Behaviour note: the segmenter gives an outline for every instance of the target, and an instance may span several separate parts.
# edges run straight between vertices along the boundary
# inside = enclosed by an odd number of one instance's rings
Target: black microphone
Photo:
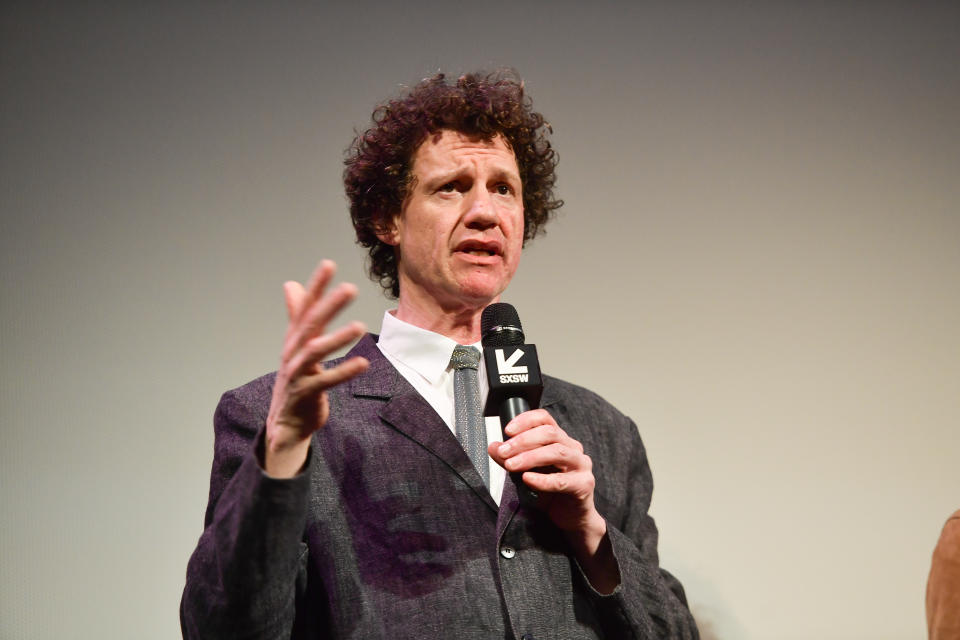
[[[517,311],[512,305],[505,303],[493,303],[483,310],[481,318],[482,345],[489,391],[484,413],[488,416],[499,416],[503,428],[519,414],[531,409],[539,408],[543,387],[538,358],[535,345],[524,343],[525,338]],[[523,483],[520,473],[511,473],[522,503],[529,504],[536,500],[537,494]]]

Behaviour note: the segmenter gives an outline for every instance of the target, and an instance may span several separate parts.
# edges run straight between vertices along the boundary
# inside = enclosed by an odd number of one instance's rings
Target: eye
[[[437,189],[441,192],[445,192],[449,193],[457,190],[457,184],[454,182],[448,182]]]
[[[512,194],[513,190],[509,185],[505,184],[500,184],[496,186],[496,192],[501,195],[508,195]]]

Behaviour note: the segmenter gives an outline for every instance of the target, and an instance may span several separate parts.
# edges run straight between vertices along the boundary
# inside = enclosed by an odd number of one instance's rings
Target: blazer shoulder
[[[277,371],[272,371],[245,384],[225,392],[221,397],[215,415],[215,426],[224,425],[249,425],[258,426],[264,424],[267,417],[277,375]],[[322,365],[328,368],[335,366],[356,355],[361,355],[372,361],[384,358],[376,346],[378,335],[366,333],[346,355],[326,361]],[[349,385],[339,385],[327,390],[332,396],[348,393]]]
[[[605,413],[616,419],[630,420],[629,418],[599,394],[589,389],[552,376],[543,375],[544,391],[541,405],[545,407],[554,404],[577,405],[588,411]]]
[[[265,422],[276,377],[275,371],[259,377],[243,385],[227,391],[222,394],[216,409],[214,421],[216,432],[228,425],[238,426],[245,425],[255,430],[257,426]]]
[[[223,395],[224,397],[231,396],[242,402],[256,401],[261,399],[263,395],[269,396],[272,392],[273,387],[277,375],[277,371],[273,371],[254,379],[238,387],[226,391]]]
[[[617,450],[634,450],[641,445],[637,426],[634,421],[598,394],[586,388],[552,377],[544,376],[544,394],[540,406],[548,411],[569,434],[580,440],[586,446],[591,443],[593,449],[599,453],[614,455]]]

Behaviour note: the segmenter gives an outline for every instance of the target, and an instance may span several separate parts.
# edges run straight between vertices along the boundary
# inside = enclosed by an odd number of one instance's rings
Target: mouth
[[[502,254],[501,246],[497,241],[477,240],[467,240],[462,242],[455,247],[455,251],[459,253],[464,253],[476,257],[486,258],[498,256]]]

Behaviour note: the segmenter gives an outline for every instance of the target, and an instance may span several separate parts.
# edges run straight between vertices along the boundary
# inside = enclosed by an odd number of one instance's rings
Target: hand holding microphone
[[[496,303],[484,309],[481,321],[485,363],[490,389],[485,414],[500,416],[507,442],[491,442],[487,453],[510,473],[522,504],[541,509],[564,534],[592,586],[600,593],[610,594],[620,582],[619,570],[607,532],[606,522],[596,509],[594,499],[595,479],[592,470],[592,462],[580,442],[569,436],[546,410],[539,408],[543,387],[535,345],[524,343],[524,336],[516,310],[510,304]]]
[[[582,444],[568,435],[547,411],[539,408],[543,387],[536,347],[523,342],[525,338],[516,310],[507,303],[495,303],[484,309],[481,321],[482,339],[487,375],[490,387],[485,414],[500,416],[506,442],[490,444],[488,451],[492,458],[510,473],[518,489],[521,501],[527,505],[534,504],[547,513],[557,527],[582,538],[590,546],[606,533],[606,523],[596,510],[593,497],[595,484],[590,457],[584,453]]]

